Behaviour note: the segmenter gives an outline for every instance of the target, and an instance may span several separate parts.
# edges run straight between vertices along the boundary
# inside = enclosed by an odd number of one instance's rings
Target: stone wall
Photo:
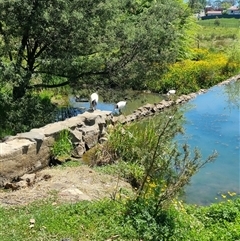
[[[85,151],[97,144],[100,139],[104,134],[107,120],[111,114],[110,112],[102,111],[96,111],[92,113],[88,112],[68,119],[67,120],[49,124],[41,128],[35,129],[25,133],[21,133],[10,137],[0,144],[0,186],[4,186],[5,182],[10,182],[27,173],[34,172],[49,165],[50,157],[50,151],[61,130],[67,129],[70,131],[72,142],[75,148],[73,154],[76,157],[81,157]]]
[[[24,174],[34,172],[49,165],[50,157],[50,151],[61,130],[67,129],[70,131],[72,144],[73,143],[74,148],[73,155],[76,158],[80,158],[84,152],[95,146],[98,142],[107,139],[103,137],[106,133],[106,128],[109,123],[113,125],[119,122],[123,124],[139,120],[145,117],[153,115],[171,106],[175,103],[180,104],[185,102],[193,98],[198,94],[204,91],[199,91],[201,92],[180,96],[176,101],[166,101],[164,100],[155,104],[148,104],[135,110],[132,115],[122,116],[112,116],[111,112],[97,110],[93,112],[86,112],[80,115],[58,122],[47,125],[41,128],[35,129],[25,133],[21,133],[10,137],[0,144],[0,186],[4,186],[6,182],[11,182],[17,179]]]

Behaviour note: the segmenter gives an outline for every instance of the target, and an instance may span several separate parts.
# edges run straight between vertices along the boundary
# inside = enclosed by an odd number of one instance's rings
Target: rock
[[[83,140],[82,132],[78,131],[80,130],[74,129],[76,130],[70,130],[71,139],[72,143],[76,143],[84,141]]]
[[[74,149],[71,154],[73,157],[77,158],[81,158],[82,156],[85,152],[86,151],[85,144],[86,143],[82,142],[78,144]]]
[[[60,121],[58,122],[54,122],[56,123],[49,124],[41,128],[42,129],[45,136],[46,137],[53,137],[55,140],[59,134],[62,130],[67,129],[67,125],[63,122],[65,121]]]
[[[25,181],[26,182],[28,186],[30,186],[34,184],[36,178],[36,174],[34,173],[30,174],[24,174],[21,178],[20,176],[20,180]]]
[[[100,145],[101,144],[108,140],[108,138],[106,137],[101,137],[99,140]]]
[[[133,113],[133,115],[129,115],[125,118],[126,122],[132,122],[136,120],[136,117]]]
[[[6,136],[0,140],[2,141],[0,142],[6,142],[13,139],[15,137],[13,136]]]
[[[121,115],[116,118],[116,122],[114,123],[118,123],[117,122],[124,124],[122,123],[126,123],[126,117],[123,115]]]
[[[92,199],[87,195],[85,194],[77,188],[71,187],[72,188],[67,188],[59,192],[59,194],[61,197],[61,198],[74,201],[79,200],[86,200],[90,201]]]
[[[85,142],[85,146],[89,149],[96,145],[98,143],[99,133],[99,129],[97,125],[93,125],[95,126],[91,126],[83,127],[81,130],[83,134],[83,141]]]
[[[36,131],[37,132],[31,131],[29,132],[21,133],[16,135],[15,138],[20,139],[27,139],[33,142],[43,142],[43,140],[45,136],[43,134]]]
[[[6,142],[0,144],[0,185],[7,182],[11,182],[13,179],[23,175],[30,172],[35,171],[47,166],[49,161],[50,155],[50,150],[48,144],[49,144],[48,140],[44,139],[42,143],[35,141],[34,142],[28,139],[22,139],[14,138],[13,140]]]
[[[29,222],[30,223],[29,227],[32,228],[34,228],[35,224],[35,219],[31,218]]]
[[[27,182],[25,181],[27,180],[23,180],[18,182],[15,184],[19,187],[17,188],[20,189],[27,188],[29,186]]]

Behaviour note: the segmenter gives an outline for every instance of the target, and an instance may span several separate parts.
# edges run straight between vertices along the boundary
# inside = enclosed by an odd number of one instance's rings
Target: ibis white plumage
[[[96,105],[97,107],[99,97],[97,91],[95,93],[91,94],[90,99],[90,107],[93,111],[96,110]]]
[[[124,109],[127,103],[127,99],[129,98],[125,98],[125,100],[123,101],[119,101],[115,106],[115,110],[119,111],[120,114],[122,114],[122,109]]]
[[[169,95],[173,95],[176,94],[176,90],[172,89],[173,90],[169,90],[167,94],[169,97]]]

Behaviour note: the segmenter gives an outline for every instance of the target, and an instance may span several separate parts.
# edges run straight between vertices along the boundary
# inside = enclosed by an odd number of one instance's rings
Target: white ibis
[[[127,103],[128,98],[126,96],[125,101],[119,101],[115,106],[115,110],[118,110],[121,115],[122,113],[122,109],[125,108],[125,107]]]
[[[174,95],[176,92],[176,90],[172,89],[173,90],[169,90],[167,94],[169,96],[170,95]]]
[[[96,105],[97,107],[99,97],[97,92],[98,90],[97,88],[97,91],[95,93],[91,94],[90,99],[90,107],[93,111],[96,110]]]

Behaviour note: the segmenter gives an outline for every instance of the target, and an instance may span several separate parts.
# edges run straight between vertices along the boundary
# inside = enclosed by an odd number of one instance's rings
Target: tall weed
[[[52,157],[55,159],[68,159],[71,155],[71,151],[73,150],[73,146],[71,140],[70,135],[68,130],[62,130],[59,134],[59,136],[56,141],[55,141],[51,150]]]
[[[177,111],[175,108],[146,121],[128,125],[118,125],[110,131],[108,141],[99,147],[101,149],[94,151],[98,153],[98,158],[105,158],[104,153],[110,153],[114,154],[113,158],[118,165],[119,174],[124,178],[128,180],[137,191],[136,200],[140,197],[146,197],[154,200],[156,212],[163,204],[168,202],[180,192],[184,186],[189,182],[191,177],[203,166],[214,159],[215,154],[211,155],[207,160],[201,160],[200,153],[196,150],[191,154],[187,145],[183,145],[181,149],[176,143],[172,141],[177,132],[182,132],[182,123],[183,121],[181,112]]]

